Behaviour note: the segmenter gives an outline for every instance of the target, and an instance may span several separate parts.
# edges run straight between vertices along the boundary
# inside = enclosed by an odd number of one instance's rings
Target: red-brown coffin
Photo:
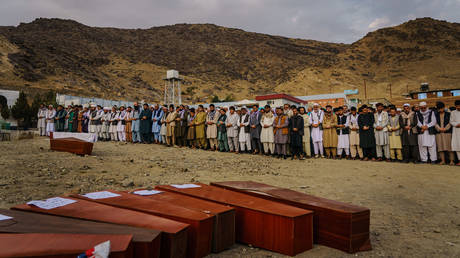
[[[313,196],[295,191],[255,182],[249,181],[231,181],[227,182],[218,182],[210,183],[213,185],[267,199],[314,211],[314,239],[316,243],[339,249],[351,253],[362,251],[371,250],[371,245],[369,236],[370,218],[370,210],[367,208],[344,203]]]
[[[81,155],[91,155],[93,147],[93,143],[87,142],[79,139],[73,138],[60,138],[58,139],[50,139],[50,148],[51,150],[67,152],[73,153]]]
[[[92,202],[70,197],[62,197],[64,198],[76,200],[77,202],[53,209],[45,210],[32,205],[23,204],[13,207],[12,209],[22,210],[82,219],[126,225],[163,231],[162,232],[160,257],[186,257],[187,243],[187,237],[189,225],[179,222],[157,216],[131,210],[118,208],[107,205]]]
[[[34,233],[29,233],[25,234],[0,234],[0,257],[33,257],[74,258],[97,245],[110,239],[111,249],[110,258],[133,258],[133,251],[131,241],[133,235],[99,235],[77,234],[56,234]]]
[[[158,186],[158,189],[180,193],[186,195],[211,201],[234,207],[236,211],[236,240],[269,250],[292,256],[311,249],[313,245],[312,222],[312,212],[294,207],[236,192],[227,190],[217,187],[196,183],[202,187],[196,188],[179,189],[168,185]]]
[[[14,219],[0,221],[0,233],[58,233],[81,234],[116,234],[114,235],[133,234],[133,239],[134,257],[138,258],[156,258],[160,256],[161,231],[150,229],[135,227],[77,219],[68,218],[57,216],[40,214],[36,213],[13,210],[0,209],[0,214],[11,217]]]
[[[101,199],[92,199],[76,194],[70,195],[73,197],[89,201],[110,205],[115,207],[133,210],[155,215],[189,224],[188,237],[187,257],[203,257],[209,254],[211,250],[212,231],[214,219],[214,215],[188,209],[174,204],[141,197],[140,196],[118,191],[110,190],[105,190],[119,195],[121,196]]]
[[[213,231],[213,238],[212,251],[217,253],[229,248],[235,244],[235,210],[231,207],[200,199],[191,197],[176,193],[164,191],[162,193],[146,196],[142,196],[147,198],[174,204],[182,207],[206,213],[215,215],[215,219]]]

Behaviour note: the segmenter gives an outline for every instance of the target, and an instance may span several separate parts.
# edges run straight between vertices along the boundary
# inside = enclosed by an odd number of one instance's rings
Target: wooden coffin
[[[163,191],[159,194],[145,195],[143,197],[163,202],[170,203],[186,208],[214,215],[215,217],[213,230],[212,251],[217,253],[229,248],[235,244],[235,210],[231,207],[200,199],[172,192]],[[138,189],[130,193],[142,190],[146,189]]]
[[[120,196],[96,199],[92,199],[76,194],[70,196],[85,200],[109,205],[121,208],[133,210],[155,215],[189,224],[188,237],[187,257],[203,257],[207,255],[211,252],[211,245],[214,219],[214,215],[205,213],[198,211],[185,208],[172,203],[145,198],[140,196],[118,191],[108,190],[101,193],[107,192],[116,194]]]
[[[351,253],[362,251],[371,250],[371,245],[369,236],[370,218],[370,210],[367,208],[326,199],[287,189],[250,181],[231,181],[227,182],[215,182],[210,184],[228,189],[279,202],[314,211],[314,237],[315,243],[321,244]]]
[[[118,224],[127,225],[137,227],[153,229],[162,231],[160,254],[161,257],[186,257],[187,245],[187,237],[189,225],[179,222],[149,214],[115,207],[70,197],[63,197],[66,199],[77,200],[74,203],[51,209],[45,209],[39,208],[33,205],[24,204],[13,207],[12,209],[36,212],[76,218]]]
[[[274,202],[244,194],[216,187],[198,183],[199,187],[189,188],[178,188],[168,185],[158,186],[158,188],[166,191],[170,191],[227,205],[234,207],[236,212],[236,240],[245,243],[283,254],[292,256],[311,249],[313,245],[312,222],[312,212],[310,211]]]
[[[51,150],[67,152],[73,153],[81,155],[91,155],[93,147],[93,143],[88,142],[84,141],[74,138],[60,138],[58,139],[50,139],[50,148]]]
[[[110,240],[110,258],[133,258],[133,252],[131,243],[132,235],[108,235],[68,234],[53,234],[39,233],[11,234],[0,234],[0,257],[45,257],[74,258],[97,245]]]
[[[13,210],[0,209],[0,215],[11,217],[13,219],[5,220],[0,220],[0,233],[64,233],[87,234],[129,234],[133,235],[133,239],[134,257],[147,258],[156,258],[160,256],[161,231],[149,229],[106,223],[75,219],[51,215],[45,215],[36,213]]]

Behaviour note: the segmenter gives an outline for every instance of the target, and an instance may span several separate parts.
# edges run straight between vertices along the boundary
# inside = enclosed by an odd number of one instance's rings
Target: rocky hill
[[[167,69],[178,69],[185,80],[182,90],[187,103],[200,102],[213,95],[223,98],[232,94],[235,98],[251,98],[258,94],[274,92],[285,92],[297,95],[340,92],[346,89],[359,89],[362,99],[364,79],[368,88],[367,97],[389,97],[389,87],[391,83],[393,97],[398,97],[408,90],[415,90],[421,82],[429,81],[434,88],[459,88],[460,76],[460,24],[435,20],[428,18],[414,20],[395,27],[382,29],[370,33],[360,40],[350,45],[288,38],[255,33],[208,24],[181,24],[143,29],[123,29],[90,27],[71,20],[41,18],[29,23],[23,23],[16,27],[0,27],[0,86],[8,88],[35,89],[53,89],[63,93],[118,99],[132,99],[159,100],[164,86],[163,78]]]

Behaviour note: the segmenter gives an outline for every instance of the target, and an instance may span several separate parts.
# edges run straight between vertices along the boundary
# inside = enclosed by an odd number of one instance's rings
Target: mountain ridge
[[[122,29],[106,27],[91,27],[72,20],[38,18],[30,23],[0,27],[0,84],[10,88],[43,90],[52,88],[60,93],[118,99],[143,99],[151,101],[160,101],[164,85],[163,79],[167,69],[176,69],[183,75],[186,82],[183,86],[184,101],[188,103],[204,102],[215,94],[222,98],[232,95],[236,98],[252,98],[256,95],[277,92],[300,95],[341,92],[345,89],[360,89],[357,97],[364,98],[362,87],[365,80],[369,89],[368,98],[379,96],[390,98],[396,96],[388,96],[388,86],[392,85],[393,93],[400,96],[407,90],[415,90],[421,82],[428,81],[434,85],[444,88],[457,88],[460,77],[460,24],[425,18],[413,20],[394,27],[384,28],[369,33],[361,39],[351,44],[333,43],[311,40],[295,39],[252,32],[210,24],[179,24],[139,29]]]

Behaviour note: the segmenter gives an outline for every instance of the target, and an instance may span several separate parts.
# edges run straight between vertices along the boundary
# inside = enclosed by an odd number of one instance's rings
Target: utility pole
[[[392,99],[392,89],[391,78],[389,69],[387,69],[387,75],[389,82],[390,99]]]
[[[365,100],[367,104],[367,90],[366,81],[367,80],[363,79],[364,85],[364,90]]]
[[[390,99],[392,99],[392,85],[390,81],[389,87],[390,95]]]

